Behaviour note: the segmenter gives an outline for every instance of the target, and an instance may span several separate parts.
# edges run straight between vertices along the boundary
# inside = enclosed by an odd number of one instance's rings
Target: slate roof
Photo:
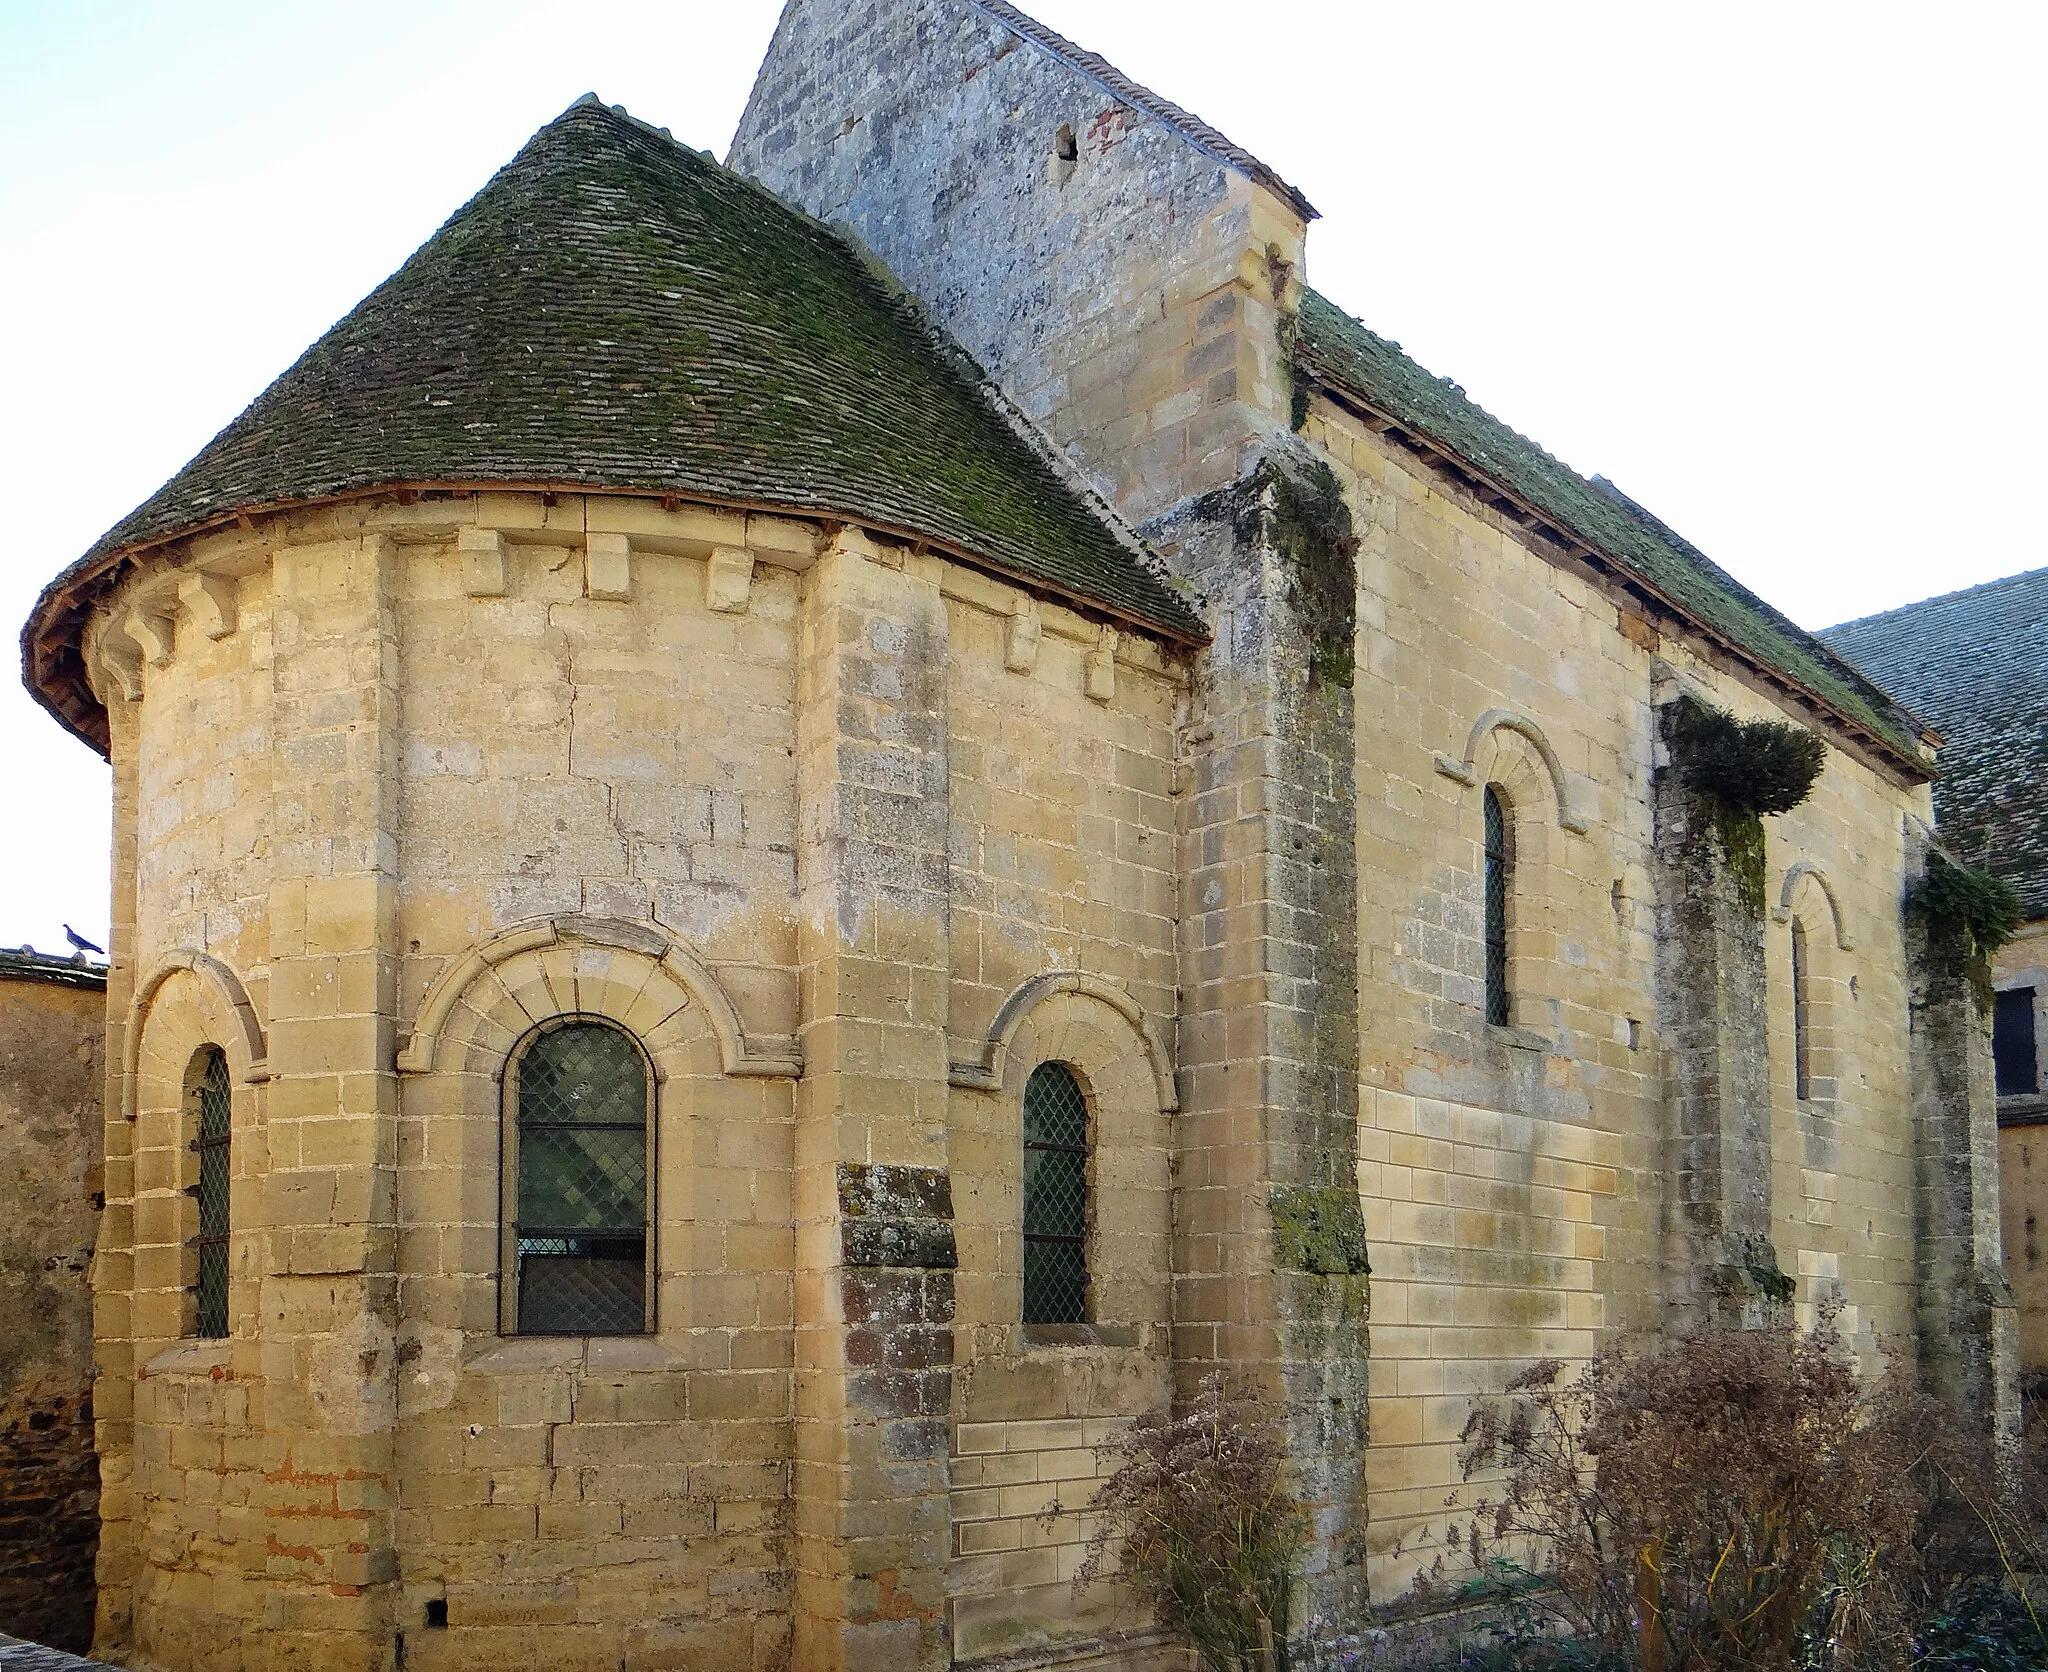
[[[258,509],[329,500],[384,486],[501,484],[682,494],[856,520],[900,532],[1186,643],[1207,637],[1199,619],[1129,534],[1004,403],[977,367],[840,237],[737,174],[588,96],[547,126],[384,284],[335,326],[175,476],[46,589],[22,638],[30,689],[73,730],[104,750],[105,718],[85,684],[78,643],[93,584],[121,555]]]
[[[2048,919],[2048,568],[2042,568],[1823,630],[1822,636],[1834,648],[1891,689],[1941,731],[1940,775],[1934,786],[1935,809],[1943,837],[1963,858],[2001,874],[2018,888],[2029,919]]]
[[[1470,477],[1568,535],[1705,633],[1799,688],[1921,777],[1928,774],[1917,747],[1921,728],[1881,688],[1720,568],[1645,509],[1600,478],[1587,479],[1478,406],[1457,385],[1432,374],[1317,292],[1305,293],[1294,357],[1309,382],[1347,395],[1458,465]]]
[[[965,0],[968,6],[1020,37],[1032,41],[1124,103],[1159,120],[1208,155],[1231,166],[1278,194],[1305,220],[1318,219],[1319,213],[1304,195],[1261,160],[1188,111],[1137,83],[1103,58],[1073,42],[1003,0]]]

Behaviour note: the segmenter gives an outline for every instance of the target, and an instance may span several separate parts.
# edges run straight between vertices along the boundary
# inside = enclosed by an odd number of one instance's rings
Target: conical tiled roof
[[[1201,623],[1100,503],[1091,500],[962,355],[840,237],[749,181],[590,97],[547,126],[388,281],[340,322],[164,486],[46,589],[22,637],[29,688],[73,730],[104,748],[104,719],[85,684],[78,639],[96,579],[116,572],[122,555],[260,509],[337,499],[380,487],[492,485],[664,492],[841,517],[897,531],[1184,642],[1205,636]]]

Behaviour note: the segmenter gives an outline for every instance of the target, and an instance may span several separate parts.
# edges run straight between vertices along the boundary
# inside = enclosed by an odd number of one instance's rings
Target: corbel
[[[631,541],[626,534],[593,532],[586,537],[586,594],[593,600],[624,601],[631,596]]]
[[[1036,603],[1029,594],[1019,591],[1014,596],[1012,610],[1006,625],[1004,647],[1004,667],[1011,672],[1029,675],[1035,670],[1043,629]]]
[[[502,532],[495,529],[464,527],[458,531],[457,544],[462,563],[465,593],[472,597],[501,597],[507,595],[509,586],[506,544]]]
[[[749,608],[755,560],[749,550],[733,547],[715,547],[707,560],[705,582],[705,602],[708,609],[716,613],[745,614]]]
[[[171,660],[174,644],[173,619],[156,599],[136,601],[129,606],[124,622],[125,632],[141,649],[151,665],[164,666]]]
[[[142,646],[130,636],[125,620],[113,620],[108,623],[99,638],[96,654],[100,666],[112,679],[126,701],[137,702],[143,697]]]
[[[1097,644],[1085,654],[1085,694],[1092,700],[1102,703],[1113,701],[1115,693],[1115,652],[1119,633],[1113,628],[1105,624],[1100,628]]]
[[[182,576],[178,585],[178,598],[191,620],[208,639],[217,640],[229,637],[235,630],[237,622],[237,589],[233,579],[195,572]]]

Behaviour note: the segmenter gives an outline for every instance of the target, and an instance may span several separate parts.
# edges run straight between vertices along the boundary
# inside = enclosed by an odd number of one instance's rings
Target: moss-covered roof
[[[2048,567],[1823,630],[1822,636],[1832,647],[1898,694],[1942,732],[1941,774],[1934,787],[1935,812],[1942,837],[1959,855],[2012,881],[2030,920],[2048,919],[2048,654],[2041,643],[2042,623],[2048,620]]]
[[[86,686],[78,641],[93,584],[127,553],[258,509],[331,500],[390,485],[512,485],[673,493],[857,520],[919,539],[1185,643],[1206,637],[1202,624],[1133,540],[1001,403],[977,368],[842,239],[750,181],[589,97],[547,126],[387,281],[320,340],[178,473],[46,590],[22,638],[29,688],[73,730],[104,748],[105,719]]]
[[[1474,403],[1454,384],[1433,375],[1321,295],[1310,290],[1303,296],[1296,361],[1309,380],[1360,402],[1491,490],[1534,513],[1654,596],[1688,623],[1801,690],[1918,776],[1928,775],[1918,750],[1919,726],[1884,691],[1608,483],[1586,479]]]

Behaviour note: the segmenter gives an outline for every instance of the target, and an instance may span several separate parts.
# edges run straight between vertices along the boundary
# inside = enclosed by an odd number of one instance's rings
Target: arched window
[[[1513,853],[1512,830],[1503,799],[1493,785],[1487,785],[1483,795],[1484,825],[1484,936],[1486,1021],[1495,1026],[1509,1026],[1511,1007],[1510,969],[1508,950],[1508,913],[1513,884]]]
[[[1795,1093],[1798,1100],[1805,1101],[1811,1097],[1812,1017],[1807,939],[1803,924],[1796,917],[1791,924],[1791,971],[1792,977]]]
[[[1074,1324],[1087,1322],[1088,1109],[1074,1074],[1062,1063],[1046,1062],[1035,1068],[1026,1085],[1024,1099],[1023,1254],[1023,1322],[1027,1324]]]
[[[195,1053],[188,1075],[189,1094],[194,1108],[196,1133],[188,1146],[197,1159],[195,1181],[187,1190],[196,1203],[197,1231],[190,1244],[195,1252],[193,1333],[200,1338],[221,1339],[228,1335],[228,1293],[231,1156],[231,1083],[225,1055],[219,1047],[208,1044]]]
[[[505,1129],[501,1326],[507,1333],[554,1335],[634,1334],[652,1329],[650,1190],[652,1154],[649,1073],[645,1057],[630,1036],[608,1024],[580,1019],[545,1027],[516,1054],[508,1077],[511,1107]]]

